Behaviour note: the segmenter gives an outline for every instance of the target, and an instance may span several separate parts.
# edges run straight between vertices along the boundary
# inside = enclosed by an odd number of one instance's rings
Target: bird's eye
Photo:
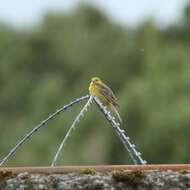
[[[92,82],[96,82],[100,81],[96,78],[92,79]]]

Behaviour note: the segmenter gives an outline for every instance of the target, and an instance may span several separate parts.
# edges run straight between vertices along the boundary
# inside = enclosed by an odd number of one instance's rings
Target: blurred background
[[[119,111],[123,119],[123,127],[141,152],[144,159],[151,163],[188,163],[190,159],[189,141],[190,137],[190,28],[190,3],[184,0],[160,1],[145,0],[123,1],[89,0],[84,1],[70,0],[42,0],[26,1],[22,0],[16,1],[7,0],[1,3],[0,12],[0,128],[0,159],[30,130],[50,113],[73,99],[87,94],[90,77],[98,76],[113,89],[120,105]],[[129,156],[114,131],[107,123],[94,104],[85,115],[67,144],[59,162],[63,165],[102,164],[132,164]],[[66,132],[83,104],[83,102],[64,113],[60,115],[37,133],[27,142],[7,164],[11,166],[38,165],[49,165],[56,151]]]

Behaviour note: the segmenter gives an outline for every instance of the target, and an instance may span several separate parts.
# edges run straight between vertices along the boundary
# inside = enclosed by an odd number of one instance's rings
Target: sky
[[[183,10],[185,6],[189,0],[33,0],[29,1],[25,0],[1,0],[0,7],[0,21],[7,22],[11,23],[15,25],[20,26],[30,25],[36,23],[40,20],[47,10],[62,10],[66,13],[76,7],[78,3],[82,2],[91,4],[99,8],[106,14],[113,19],[113,20],[122,24],[132,25],[136,25],[138,24],[147,18],[151,17],[156,20],[156,22],[162,25],[170,24],[178,21],[178,20],[182,15]]]

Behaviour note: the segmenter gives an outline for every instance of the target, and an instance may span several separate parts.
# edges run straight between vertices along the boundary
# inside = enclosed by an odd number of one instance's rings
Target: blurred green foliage
[[[112,88],[118,98],[121,115],[124,121],[124,127],[132,140],[143,154],[143,158],[150,163],[188,163],[190,156],[189,146],[190,132],[190,27],[190,6],[185,9],[183,18],[175,25],[160,29],[152,20],[143,23],[136,28],[123,27],[114,23],[98,10],[87,5],[80,5],[76,10],[68,14],[53,12],[47,13],[41,23],[29,29],[18,29],[4,23],[0,24],[0,136],[0,155],[1,159],[21,137],[50,113],[54,112],[58,108],[72,100],[88,93],[89,80],[93,76],[98,76]],[[67,145],[60,161],[61,164],[121,164],[132,163],[128,155],[117,136],[101,115],[97,108],[93,105],[80,123]],[[74,107],[66,113],[62,114],[39,132],[17,152],[16,156],[9,161],[8,165],[49,165],[58,146],[82,105],[81,104]]]

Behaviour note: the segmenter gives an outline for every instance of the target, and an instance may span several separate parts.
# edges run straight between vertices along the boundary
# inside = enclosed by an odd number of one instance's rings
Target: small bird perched
[[[112,108],[112,109],[116,114],[120,122],[122,122],[122,120],[120,116],[118,110],[117,112],[116,106],[118,106],[116,97],[115,96],[110,88],[100,80],[101,79],[97,77],[93,77],[91,80],[90,86],[89,87],[89,91],[90,95],[91,95],[98,98],[103,105],[107,106]]]

